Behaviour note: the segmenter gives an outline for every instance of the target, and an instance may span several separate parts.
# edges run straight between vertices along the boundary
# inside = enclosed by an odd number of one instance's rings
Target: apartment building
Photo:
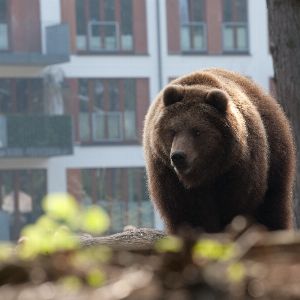
[[[112,219],[112,232],[119,231],[126,224],[148,227],[161,227],[161,221],[154,211],[147,195],[143,155],[141,143],[144,116],[151,101],[162,87],[172,79],[195,70],[210,67],[222,67],[237,71],[252,78],[267,90],[273,73],[271,60],[268,50],[267,17],[265,1],[257,0],[53,0],[0,0],[0,218],[1,228],[0,239],[17,239],[21,226],[35,220],[41,213],[41,199],[46,193],[68,192],[74,195],[78,201],[84,204],[99,204],[107,210]]]

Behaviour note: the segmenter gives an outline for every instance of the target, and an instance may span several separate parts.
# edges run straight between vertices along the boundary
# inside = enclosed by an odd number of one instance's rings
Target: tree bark
[[[276,89],[277,97],[289,118],[294,131],[295,141],[297,149],[297,161],[300,161],[300,155],[299,151],[300,147],[300,0],[267,0],[268,11],[269,31],[270,49],[273,59],[275,77],[274,78]],[[300,169],[298,163],[297,172],[297,176],[295,184],[295,219],[297,227],[300,228]]]

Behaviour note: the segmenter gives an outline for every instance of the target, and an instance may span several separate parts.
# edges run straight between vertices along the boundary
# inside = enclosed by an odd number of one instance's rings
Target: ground
[[[78,269],[70,263],[79,250],[75,250],[57,253],[47,257],[39,257],[29,263],[15,259],[1,263],[0,274],[0,299],[72,299],[76,300],[87,299],[145,299],[180,299],[184,300],[209,298],[214,299],[300,299],[300,233],[288,231],[269,233],[252,226],[248,227],[242,222],[237,222],[225,234],[196,236],[192,233],[184,234],[181,239],[173,238],[163,239],[164,233],[150,229],[134,229],[112,236],[96,238],[87,235],[81,236],[81,242],[84,249],[92,249],[96,246],[107,245],[113,249],[111,258],[105,262],[101,262],[101,271],[106,274],[106,281],[95,287],[84,283],[77,284],[75,278],[83,278],[84,270],[88,264],[99,265],[99,260],[92,256],[88,258],[84,265],[77,263]],[[164,242],[157,245],[157,239]]]

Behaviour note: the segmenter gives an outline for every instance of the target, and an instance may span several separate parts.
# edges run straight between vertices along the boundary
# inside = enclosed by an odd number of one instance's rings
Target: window
[[[77,49],[81,51],[106,52],[123,51],[133,51],[133,26],[132,22],[133,18],[133,13],[132,0],[76,0],[77,37]]]
[[[41,201],[47,192],[47,179],[46,170],[0,170],[0,221],[1,227],[0,236],[0,240],[16,240],[19,238],[20,230],[26,225],[34,222],[42,214]]]
[[[35,78],[33,79],[0,79],[0,113],[7,114],[11,113],[34,114],[39,114],[44,112],[43,82],[43,80],[39,78]]]
[[[7,0],[0,0],[0,51],[3,50],[8,50],[9,46],[8,37],[8,27],[7,4]]]
[[[204,0],[178,0],[179,2],[180,17],[181,25],[181,33],[180,31],[181,39],[181,50],[190,52],[193,51],[206,51],[207,45],[206,28],[206,24],[204,21],[205,12],[204,11]]]
[[[247,0],[223,0],[223,48],[224,52],[247,52],[249,47],[248,46],[248,34]]]
[[[118,232],[122,231],[124,226],[129,225],[133,225],[139,227],[154,227],[154,213],[153,208],[148,196],[146,185],[144,168],[109,168],[107,169],[84,169],[80,170],[82,195],[80,201],[84,204],[88,205],[93,204],[99,205],[107,211],[111,219],[111,232]],[[72,172],[68,172],[69,176]],[[73,193],[70,189],[69,193]]]
[[[129,141],[133,141],[137,140],[136,109],[136,84],[134,79],[79,79],[78,97],[79,101],[79,133],[81,142]]]

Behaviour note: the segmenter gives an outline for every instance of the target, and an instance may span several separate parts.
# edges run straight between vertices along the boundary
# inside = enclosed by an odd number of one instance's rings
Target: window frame
[[[78,116],[76,120],[79,132],[79,143],[82,145],[101,145],[106,144],[111,145],[120,144],[138,144],[139,140],[138,131],[138,116],[136,93],[137,84],[135,78],[78,78],[78,85],[77,95],[78,103]],[[109,124],[106,118],[104,132],[105,138],[98,140],[94,138],[95,135],[93,119],[96,114],[94,110],[96,99],[94,91],[95,83],[98,80],[102,81],[103,87],[103,103],[104,113],[120,114],[120,127],[121,133],[120,138],[113,139],[109,138]],[[125,101],[126,101],[125,92],[125,80],[132,80],[134,83],[134,94],[135,108],[134,112],[135,136],[134,138],[126,138],[125,112],[126,112]],[[81,80],[86,80],[88,88],[88,111],[85,113],[88,113],[88,130],[87,139],[82,138],[81,130],[80,115],[82,113],[80,105],[80,99],[79,95],[80,89],[80,84]],[[119,97],[118,102],[119,110],[111,110],[109,107],[110,102],[109,89],[111,83],[115,83],[118,88],[118,93]]]
[[[139,227],[144,226],[155,226],[155,215],[153,207],[149,198],[144,199],[145,194],[143,189],[146,189],[145,171],[145,167],[124,167],[116,168],[111,167],[107,168],[93,168],[71,169],[67,170],[79,170],[81,188],[83,192],[78,200],[83,204],[101,205],[107,212],[113,221],[114,209],[114,204],[119,204],[121,207],[121,216],[114,216],[122,219],[117,221],[122,224],[120,228],[111,228],[110,233],[118,232],[125,226],[130,224],[130,203],[134,204],[136,210],[133,212],[135,215],[137,224],[131,224]],[[151,207],[151,211],[149,215],[151,219],[151,225],[143,223],[143,202],[147,202]],[[88,183],[90,191],[85,188],[84,182],[89,182]],[[137,196],[137,201],[130,199],[133,194]],[[89,202],[84,203],[84,195],[89,196],[85,199]],[[67,192],[72,193],[70,185]],[[84,181],[83,176],[86,177]]]
[[[0,20],[0,24],[4,24],[8,27],[6,29],[7,47],[5,48],[0,48],[0,53],[3,52],[7,52],[11,51],[11,47],[10,30],[10,22],[9,5],[9,0],[1,0],[5,2],[6,7],[5,16],[3,20]]]
[[[207,26],[206,5],[206,1],[204,0],[202,2],[202,8],[203,12],[202,19],[204,20],[200,21],[194,20],[194,18],[191,18],[192,13],[194,4],[194,1],[198,1],[196,0],[177,0],[179,5],[179,10],[180,8],[180,1],[186,1],[186,3],[188,11],[188,20],[184,22],[181,18],[181,14],[179,14],[179,19],[180,17],[179,23],[180,29],[179,27],[180,35],[180,50],[182,54],[206,54],[208,51],[208,33]],[[203,45],[204,43],[203,49],[195,49],[194,46],[193,32],[195,31],[190,29],[197,26],[201,26],[202,27],[203,35]],[[189,49],[183,49],[183,40],[182,42],[183,37],[182,35],[183,27],[190,27],[189,32]]]
[[[6,112],[4,111],[0,111],[1,114],[7,115],[11,114],[42,115],[46,114],[44,110],[45,101],[44,94],[44,84],[42,78],[1,78],[0,81],[4,80],[8,81],[10,96],[9,102],[11,103],[11,111]],[[34,106],[33,102],[35,98],[31,96],[35,94],[36,89],[34,86],[33,80],[39,80],[41,83],[40,87],[42,92],[41,98],[42,100],[42,111],[37,111],[37,112],[33,110]],[[23,88],[23,93],[28,91],[28,97],[22,96],[23,101],[20,101],[18,95],[18,91],[17,87],[19,82],[23,81],[26,86],[25,91]],[[22,111],[18,109],[18,103],[23,105],[26,98],[28,106],[26,111]],[[1,109],[1,104],[0,107]]]
[[[80,0],[85,2],[83,2],[84,9],[83,13],[85,26],[85,49],[80,49],[77,42],[78,36],[77,31],[78,33],[78,21],[77,6],[75,5],[76,11],[75,9],[76,30],[75,28],[76,39],[75,37],[76,50],[78,54],[100,55],[115,54],[132,55],[135,51],[134,24],[133,12],[134,12],[132,0],[131,7],[132,22],[131,26],[132,36],[132,49],[124,49],[122,43],[122,0],[108,0],[114,3],[114,20],[106,20],[105,15],[105,0],[97,0],[99,9],[98,16],[99,20],[93,20],[90,12],[91,0]],[[109,26],[113,25],[113,22],[116,26],[116,49],[90,49],[91,41],[92,25],[97,25]],[[101,39],[103,42],[103,32],[101,35]]]
[[[244,21],[239,21],[237,16],[235,17],[234,18],[234,14],[237,14],[234,3],[235,2],[240,1],[238,0],[230,0],[233,5],[231,8],[232,12],[233,10],[233,16],[231,21],[224,21],[225,17],[224,16],[225,12],[224,1],[222,1],[222,24],[221,22],[222,30],[222,54],[227,55],[248,55],[250,52],[250,44],[249,23],[249,1],[245,0],[246,4],[245,5],[247,11],[246,12],[246,20]],[[226,49],[225,44],[225,35],[226,25],[238,26],[246,28],[245,29],[246,35],[245,39],[246,45],[245,49],[240,49],[237,47],[238,45],[237,29],[234,29],[233,34],[233,42],[234,48],[230,49]],[[233,19],[237,19],[236,21]]]

